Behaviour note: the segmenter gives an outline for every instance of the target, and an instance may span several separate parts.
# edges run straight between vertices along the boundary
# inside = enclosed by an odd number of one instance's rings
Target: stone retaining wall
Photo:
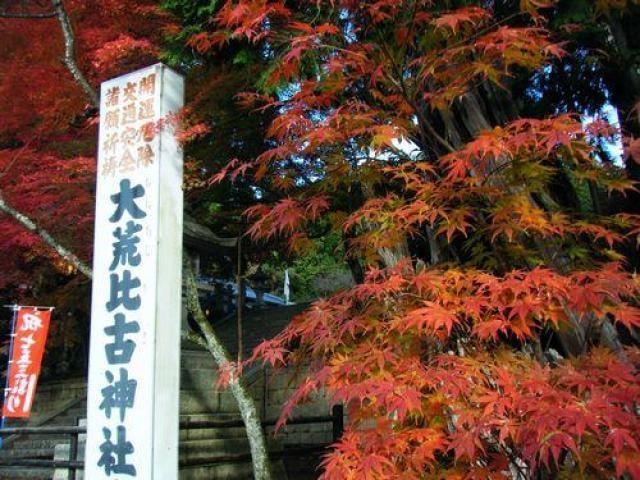
[[[217,376],[212,362],[205,352],[191,352],[183,355],[180,410],[180,415],[208,414],[225,414],[238,417],[239,413],[234,397],[229,390],[216,387]],[[251,393],[256,402],[257,409],[262,419],[275,419],[279,417],[283,405],[304,378],[306,370],[289,368],[277,370],[267,368],[252,372],[247,379]],[[82,379],[73,379],[68,381],[43,384],[38,387],[33,410],[32,424],[64,405],[86,395],[86,381]],[[329,422],[286,426],[277,433],[278,439],[287,445],[328,443],[332,441],[333,425]],[[331,409],[326,399],[321,396],[313,401],[296,408],[293,413],[293,417],[323,416],[331,414]],[[268,433],[274,434],[274,427],[267,427]]]

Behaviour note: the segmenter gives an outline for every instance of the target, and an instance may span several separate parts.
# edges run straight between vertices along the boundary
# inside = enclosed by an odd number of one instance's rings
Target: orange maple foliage
[[[600,123],[585,127],[575,115],[525,120],[484,110],[477,97],[491,97],[497,111],[512,76],[523,69],[535,69],[566,53],[545,27],[538,10],[552,5],[552,0],[522,0],[518,14],[497,19],[494,2],[444,2],[429,0],[341,0],[306,2],[275,0],[230,0],[221,2],[208,30],[194,35],[188,43],[201,54],[232,45],[253,45],[274,64],[262,81],[262,91],[239,95],[242,106],[275,114],[268,132],[272,147],[250,162],[233,160],[212,178],[211,183],[251,176],[283,194],[278,201],[249,208],[253,240],[287,238],[294,249],[304,246],[308,228],[323,220],[344,237],[351,257],[369,267],[365,280],[348,291],[317,302],[277,337],[259,346],[250,361],[263,360],[275,366],[305,363],[311,370],[282,412],[283,423],[297,405],[321,391],[348,407],[348,429],[324,461],[324,479],[527,478],[640,477],[639,350],[599,341],[605,331],[632,332],[640,326],[639,279],[627,270],[618,247],[640,240],[640,217],[591,213],[558,201],[558,178],[618,194],[637,188],[613,166],[601,163],[590,139],[613,134],[611,127]],[[5,71],[0,80],[0,95],[15,101],[0,104],[0,173],[0,189],[7,199],[77,248],[89,246],[95,112],[59,58],[64,48],[55,19],[3,21],[3,34],[13,48],[0,51]],[[71,0],[64,2],[76,31],[78,63],[92,84],[153,60],[162,30],[175,28],[153,1]],[[3,246],[42,256],[33,238],[2,217]],[[582,350],[556,353],[565,335],[583,333]],[[189,138],[205,134],[208,127],[196,122],[184,135]],[[628,2],[598,0],[599,9],[623,8]],[[78,229],[56,229],[57,218],[73,219]],[[428,255],[408,247],[409,241],[427,245]],[[409,254],[389,256],[405,247]],[[311,180],[300,183],[301,170]]]
[[[539,10],[553,5],[552,1],[523,1],[515,17],[497,19],[488,2],[452,2],[379,0],[315,2],[311,12],[293,3],[274,0],[224,1],[211,31],[192,40],[203,51],[249,41],[272,53],[274,64],[263,92],[242,94],[242,105],[277,112],[269,130],[273,146],[249,164],[232,164],[215,178],[218,182],[232,174],[274,179],[284,199],[251,207],[246,214],[255,221],[250,233],[254,239],[288,238],[293,249],[319,219],[327,220],[347,240],[350,256],[370,267],[364,281],[349,290],[316,302],[277,337],[258,346],[249,362],[262,360],[276,366],[306,363],[310,371],[283,410],[281,424],[298,405],[321,391],[348,408],[348,429],[324,460],[323,479],[560,478],[640,477],[640,423],[636,402],[640,393],[639,352],[634,348],[583,337],[580,351],[554,352],[570,335],[596,331],[632,332],[640,326],[639,281],[627,271],[618,247],[638,242],[639,219],[632,215],[587,214],[580,207],[561,205],[553,185],[560,181],[585,182],[609,194],[637,189],[619,169],[602,163],[591,139],[611,136],[616,130],[600,121],[586,126],[574,115],[558,115],[548,119],[503,118],[490,122],[477,99],[481,95],[498,96],[515,70],[539,68],[566,53],[545,28]],[[313,173],[313,181],[298,183],[292,163]],[[426,245],[429,255],[410,249],[414,244]]]

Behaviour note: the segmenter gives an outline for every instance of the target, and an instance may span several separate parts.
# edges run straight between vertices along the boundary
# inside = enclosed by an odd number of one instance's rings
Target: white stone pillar
[[[101,90],[92,305],[85,473],[90,480],[135,478],[142,479],[176,479],[178,468],[180,337],[183,210],[182,179],[183,158],[172,127],[174,116],[183,107],[183,78],[164,65],[158,64],[102,83]]]

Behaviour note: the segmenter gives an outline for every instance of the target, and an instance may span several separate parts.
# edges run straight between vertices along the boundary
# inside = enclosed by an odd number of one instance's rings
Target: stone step
[[[35,447],[26,446],[26,447],[15,449],[4,449],[0,450],[0,458],[3,459],[18,458],[41,459],[53,459],[53,454],[54,448],[42,447],[41,448]]]
[[[244,426],[228,427],[198,428],[180,429],[180,442],[194,440],[236,438],[246,438],[246,434]],[[192,415],[180,415],[180,422],[201,422],[212,421],[239,420],[235,415],[213,414],[196,414]]]
[[[5,480],[32,479],[30,480],[51,480],[53,472],[51,469],[19,467],[0,467],[0,479]]]
[[[230,391],[217,389],[211,381],[207,386],[202,374],[197,374],[197,377],[192,377],[187,386],[180,391],[180,413],[185,414],[235,413],[239,411],[235,399]],[[46,425],[72,425],[76,424],[78,419],[86,417],[86,402],[47,421]],[[32,425],[37,425],[39,421],[38,417],[35,417],[27,424]],[[13,425],[6,426],[24,426],[24,423]]]
[[[71,425],[76,425],[78,420],[86,417],[86,405],[82,405],[84,406],[63,413],[46,422],[47,425],[62,425],[66,426]]]
[[[182,368],[180,376],[181,390],[201,389],[206,391],[210,390],[223,392],[229,389],[217,385],[218,380],[218,376],[216,371],[209,368]],[[262,390],[262,378],[255,374],[250,376],[245,381],[249,386],[250,390],[258,392]]]
[[[208,368],[212,371],[215,371],[216,365],[211,355],[207,352],[201,351],[183,350],[181,353],[181,368]]]
[[[242,463],[224,463],[213,465],[201,465],[185,467],[181,467],[179,473],[179,480],[253,480],[253,472],[252,465],[249,461]],[[275,476],[274,480],[282,480],[282,477]]]
[[[179,479],[190,480],[218,479],[231,480],[249,480],[253,478],[249,446],[247,438],[226,439],[184,440],[180,442],[180,470]],[[53,474],[52,470],[21,467],[0,467],[0,479],[24,478],[35,479],[51,479]],[[43,449],[26,448],[11,452],[10,458],[53,458],[53,449]],[[274,479],[281,480],[287,480],[287,475],[282,460],[273,460]],[[269,441],[269,451],[276,454],[282,451],[280,444],[274,441]],[[226,456],[234,457],[225,462],[210,463],[212,457]],[[241,458],[236,457],[240,454]]]
[[[223,389],[216,386],[218,377],[215,371],[210,369],[187,369],[183,368],[180,373],[180,386],[181,390],[199,389],[208,390],[213,390],[217,391]]]
[[[180,395],[180,414],[234,413],[239,413],[237,403],[231,392],[225,391],[221,392],[214,390],[205,391],[199,390],[181,390]]]
[[[86,417],[86,400],[75,406],[60,413],[52,418],[49,418],[49,413],[58,410],[59,406],[54,405],[48,406],[44,415],[33,415],[26,424],[24,421],[7,423],[6,427],[36,426],[42,424],[43,418],[46,419],[45,424],[48,425],[74,425],[78,419]]]
[[[218,439],[241,439],[246,438],[245,428],[241,427],[234,427],[232,428],[209,428],[203,429],[203,428],[184,430],[180,430],[180,442],[195,440]]]
[[[254,480],[252,462],[249,459],[245,461],[238,461],[210,464],[204,463],[200,465],[181,466],[178,475],[179,480]],[[300,478],[288,476],[284,464],[282,460],[272,460],[272,471],[274,480],[303,480]]]
[[[212,386],[205,387],[202,380],[197,380],[199,386],[192,382],[185,388],[180,390],[180,413],[187,414],[236,413],[239,411],[235,399],[230,391],[226,390],[219,390]],[[86,417],[86,403],[71,410],[65,412],[47,421],[46,425],[75,425],[78,419]],[[34,425],[39,424],[39,417],[35,417],[27,424]],[[6,426],[25,426],[24,423]]]
[[[5,452],[11,451],[11,450],[19,452],[25,449],[51,449],[52,451],[56,444],[68,442],[70,441],[70,436],[38,435],[27,435],[29,436],[24,436],[12,442],[4,449],[0,450],[0,457]]]
[[[240,419],[240,415],[233,413],[212,413],[200,413],[196,414],[180,413],[180,421],[196,421],[219,420],[236,420]]]
[[[181,480],[253,480],[253,471],[251,462],[245,462],[241,463],[221,463],[214,465],[202,465],[186,467],[182,467],[179,472],[178,479]],[[50,469],[41,469],[18,467],[0,467],[0,480],[20,480],[24,479],[37,480],[51,480],[54,471]],[[281,462],[276,462],[273,466],[274,480],[287,480],[286,472]],[[288,477],[292,480],[303,480],[293,477]]]
[[[226,441],[236,449],[238,440],[244,444],[247,442],[245,430],[243,426],[231,427],[184,428],[180,430],[180,441],[188,450],[192,445],[203,445],[209,440],[215,441],[210,446],[215,449]],[[10,443],[4,449],[0,449],[0,458],[5,458],[13,456],[27,457],[37,451],[39,457],[48,456],[54,449],[57,444],[70,442],[71,437],[67,435],[28,434],[18,437]],[[239,417],[232,414],[206,414],[180,415],[180,422],[192,422],[225,421],[230,420],[239,421]]]
[[[245,438],[234,438],[230,439],[212,439],[190,440],[180,442],[179,447],[179,455],[180,461],[190,461],[207,458],[213,455],[231,455],[249,452],[249,441]]]

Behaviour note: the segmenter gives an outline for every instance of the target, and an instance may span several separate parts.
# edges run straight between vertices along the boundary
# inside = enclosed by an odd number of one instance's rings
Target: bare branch
[[[82,88],[90,99],[92,104],[96,107],[99,107],[99,98],[97,93],[89,83],[84,75],[78,67],[75,58],[75,38],[69,17],[61,0],[52,0],[53,6],[64,36],[65,50],[63,61],[75,80]]]
[[[79,271],[84,274],[87,278],[92,279],[93,272],[91,268],[70,251],[63,246],[46,230],[38,226],[31,218],[15,209],[5,201],[0,193],[0,210],[12,217],[24,226],[28,230],[38,235],[46,243],[55,250],[58,254]]]
[[[255,402],[240,376],[234,373],[229,380],[229,387],[238,405],[245,427],[250,446],[255,480],[272,480],[271,466],[265,437],[262,429]],[[194,341],[200,345],[205,345],[219,367],[232,363],[231,356],[216,334],[214,330],[206,318],[199,303],[197,288],[194,273],[186,257],[184,263],[186,290],[185,294],[187,307],[203,334],[203,338],[199,340],[187,332],[182,332],[182,337]]]
[[[47,19],[56,17],[56,12],[38,13],[26,13],[12,12],[0,11],[0,18],[4,18],[27,19]]]
[[[181,330],[181,336],[182,340],[189,341],[202,347],[208,350],[208,346],[205,340],[201,336],[194,332],[185,330]]]

